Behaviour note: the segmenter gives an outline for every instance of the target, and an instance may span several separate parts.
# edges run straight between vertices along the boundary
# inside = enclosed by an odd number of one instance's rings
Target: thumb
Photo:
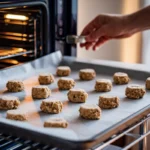
[[[104,27],[103,27],[99,28],[99,29],[92,32],[87,36],[86,37],[86,41],[88,42],[92,42],[96,41],[103,36],[105,36],[105,32]]]

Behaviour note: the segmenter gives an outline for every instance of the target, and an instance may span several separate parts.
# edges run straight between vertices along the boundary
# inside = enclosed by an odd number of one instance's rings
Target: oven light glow
[[[6,13],[5,18],[8,19],[21,20],[26,21],[24,20],[28,20],[28,17],[27,17],[23,15],[17,15],[11,14],[7,14]]]

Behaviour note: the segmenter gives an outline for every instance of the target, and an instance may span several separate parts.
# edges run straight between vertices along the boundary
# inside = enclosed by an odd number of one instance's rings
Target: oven
[[[0,33],[0,42],[1,40],[0,49],[0,68],[5,68],[14,65],[16,65],[30,61],[55,51],[56,50],[61,50],[64,55],[76,55],[75,46],[71,46],[70,44],[66,44],[63,39],[66,35],[71,34],[76,34],[77,27],[76,23],[77,19],[77,1],[69,0],[70,1],[56,0],[49,0],[51,1],[43,0],[30,1],[28,0],[11,0],[13,1],[7,0],[9,1],[0,1],[0,26],[1,24]],[[64,50],[67,49],[67,51]]]
[[[61,51],[62,55],[69,56],[76,56],[76,45],[72,45],[67,43],[65,39],[67,35],[77,35],[77,8],[78,0],[5,0],[0,2],[0,69],[11,68],[15,66],[27,63],[47,55],[56,51]],[[127,136],[131,137],[132,139],[136,139],[135,141],[137,144],[140,140],[139,146],[140,150],[143,150],[144,145],[146,141],[145,138],[147,135],[147,122],[149,118],[144,116],[142,120],[141,118],[135,125],[130,126],[119,133],[106,139],[95,146],[90,148],[92,149],[99,150],[103,148],[109,150],[121,150],[122,148],[118,146],[111,145],[111,143],[122,146],[122,145],[126,146],[124,142]],[[41,142],[32,141],[32,140],[20,137],[10,134],[6,134],[2,132],[0,134],[0,149],[5,150],[38,149],[44,150],[49,149],[56,150],[61,149],[61,145],[58,149],[50,140],[49,144]],[[139,127],[140,134],[135,134],[129,133],[133,130],[138,127]],[[134,145],[134,141],[126,147],[130,148]],[[124,137],[119,140],[117,140],[121,137]]]
[[[1,41],[0,48],[0,68],[4,68],[9,67],[13,65],[17,65],[29,61],[47,54],[50,53],[50,49],[49,45],[51,44],[50,42],[49,27],[49,10],[48,6],[47,1],[38,1],[40,0],[34,1],[29,1],[15,0],[17,1],[11,0],[13,1],[1,1],[0,4],[0,41]]]

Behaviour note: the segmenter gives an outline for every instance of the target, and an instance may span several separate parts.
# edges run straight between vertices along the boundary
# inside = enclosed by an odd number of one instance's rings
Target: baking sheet
[[[71,57],[67,57],[63,58],[60,52],[56,52],[54,53],[29,63],[12,68],[6,69],[0,71],[0,95],[12,95],[17,96],[21,99],[21,104],[20,109],[28,111],[28,122],[22,122],[9,120],[5,119],[6,115],[6,111],[0,111],[0,124],[8,124],[13,126],[14,130],[18,128],[36,132],[51,136],[73,141],[79,141],[88,140],[105,131],[120,122],[136,113],[146,107],[150,107],[150,91],[147,92],[143,99],[135,100],[130,100],[125,97],[125,89],[127,85],[113,85],[112,91],[107,93],[98,93],[94,91],[95,80],[99,78],[104,78],[112,80],[112,76],[114,72],[119,71],[124,71],[128,73],[132,79],[131,83],[145,85],[145,81],[146,77],[150,76],[150,72],[147,67],[140,65],[134,67],[134,65],[122,64],[113,62],[101,61],[93,61],[81,60],[75,59]],[[67,91],[59,91],[57,87],[57,82],[59,78],[55,76],[55,80],[54,84],[48,86],[52,91],[52,95],[49,99],[54,98],[58,99],[62,101],[64,106],[62,113],[58,114],[45,114],[40,111],[40,105],[42,100],[33,100],[31,96],[31,90],[32,86],[39,85],[37,78],[40,73],[52,73],[55,75],[56,67],[61,64],[70,66],[72,70],[70,77],[74,79],[76,83],[75,88],[83,88],[89,95],[86,103],[93,104],[98,104],[98,100],[100,95],[105,94],[111,94],[119,96],[120,100],[120,106],[115,109],[106,110],[102,110],[102,115],[100,120],[85,120],[79,117],[79,107],[83,104],[77,104],[68,102],[67,97]],[[59,129],[51,128],[47,129],[43,128],[43,123],[50,117],[62,117],[68,121],[69,125],[67,129]],[[17,93],[10,93],[6,91],[5,85],[9,79],[20,79],[24,81],[25,87],[25,91]],[[86,68],[90,67],[95,69],[97,73],[96,79],[89,81],[80,81],[78,75],[79,69]]]

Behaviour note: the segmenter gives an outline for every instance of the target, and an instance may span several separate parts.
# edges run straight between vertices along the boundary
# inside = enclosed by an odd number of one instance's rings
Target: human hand
[[[91,47],[94,49],[92,50],[96,50],[97,46],[98,47],[107,41],[111,39],[115,39],[122,38],[130,37],[131,35],[135,33],[135,30],[131,30],[130,25],[131,24],[129,20],[130,20],[128,16],[106,15],[99,15],[86,26],[83,30],[81,34],[82,36],[86,36],[86,42],[82,44],[80,44],[81,47],[85,47],[87,50]]]

